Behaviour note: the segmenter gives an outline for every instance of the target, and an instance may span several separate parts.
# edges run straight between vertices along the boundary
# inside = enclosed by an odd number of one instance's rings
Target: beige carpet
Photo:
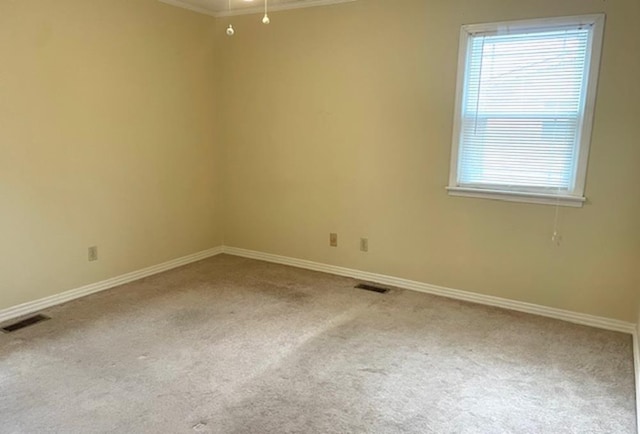
[[[12,334],[0,335],[0,431],[4,433],[192,433],[196,432],[241,433],[635,433],[635,407],[631,336],[400,290],[381,295],[354,289],[354,280],[234,257],[219,256],[45,311],[52,319]]]

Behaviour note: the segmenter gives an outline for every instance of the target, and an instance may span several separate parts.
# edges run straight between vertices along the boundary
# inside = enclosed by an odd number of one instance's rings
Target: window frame
[[[449,184],[447,189],[450,196],[460,196],[532,203],[582,207],[586,200],[584,194],[594,115],[604,33],[605,14],[584,15],[466,25],[462,26],[460,33],[456,95]],[[462,122],[463,99],[466,91],[465,87],[472,37],[480,33],[501,33],[513,31],[519,33],[529,30],[544,31],[560,27],[572,27],[592,26],[587,52],[588,70],[584,78],[583,109],[579,125],[574,188],[567,193],[557,194],[550,192],[532,190],[525,187],[517,189],[503,189],[477,188],[459,184],[459,157]]]

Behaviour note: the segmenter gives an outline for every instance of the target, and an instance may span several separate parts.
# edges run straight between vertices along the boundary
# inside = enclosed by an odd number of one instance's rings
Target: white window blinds
[[[585,110],[585,94],[589,72],[592,26],[577,26],[533,30],[523,30],[513,33],[484,32],[469,35],[459,126],[457,186],[478,188],[571,194],[575,187],[577,164],[580,150],[581,132]]]

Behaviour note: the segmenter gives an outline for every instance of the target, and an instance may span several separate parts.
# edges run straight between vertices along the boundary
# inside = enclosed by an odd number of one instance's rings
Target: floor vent
[[[27,327],[38,323],[44,321],[51,319],[44,315],[39,314],[34,316],[24,319],[18,322],[1,328],[4,333],[10,333]]]
[[[390,289],[373,285],[369,284],[360,284],[354,287],[356,288],[365,290],[382,294],[384,294],[390,291]]]

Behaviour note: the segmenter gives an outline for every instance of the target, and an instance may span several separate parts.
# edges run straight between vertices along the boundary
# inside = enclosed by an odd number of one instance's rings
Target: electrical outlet
[[[361,238],[360,241],[360,251],[364,252],[368,252],[369,249],[368,244],[368,239],[366,238]]]
[[[92,262],[98,260],[98,250],[97,246],[92,246],[88,248],[88,261]]]
[[[332,247],[337,247],[338,245],[338,234],[336,233],[330,233],[329,240],[331,248]]]

